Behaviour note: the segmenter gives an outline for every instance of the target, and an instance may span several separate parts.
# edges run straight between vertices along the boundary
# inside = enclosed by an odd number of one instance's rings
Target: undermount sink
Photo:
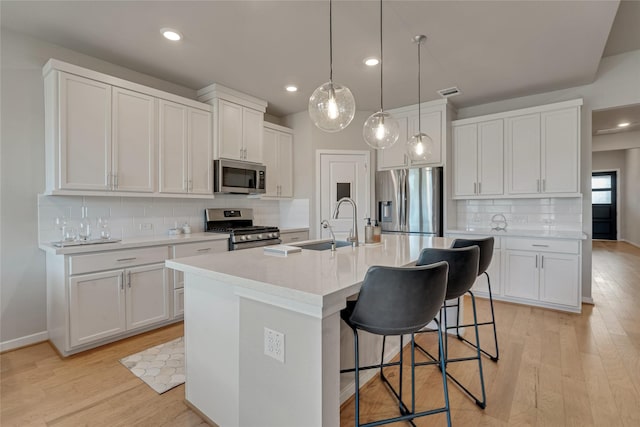
[[[320,251],[327,250],[331,249],[331,241],[325,241],[323,242],[314,242],[302,244],[294,245],[303,249]],[[335,243],[337,248],[348,246],[352,246],[351,242],[341,241],[336,241]]]

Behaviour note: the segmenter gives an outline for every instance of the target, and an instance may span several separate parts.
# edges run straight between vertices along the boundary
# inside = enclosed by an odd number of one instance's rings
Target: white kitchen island
[[[186,401],[210,420],[222,427],[234,426],[261,427],[339,426],[340,386],[340,310],[346,306],[346,299],[358,292],[367,269],[372,265],[404,266],[414,262],[424,247],[450,247],[451,239],[417,236],[383,235],[381,244],[375,246],[343,247],[334,252],[305,250],[285,256],[266,255],[261,248],[171,260],[166,261],[167,267],[185,272],[185,329]],[[265,355],[265,327],[284,334],[283,362]]]

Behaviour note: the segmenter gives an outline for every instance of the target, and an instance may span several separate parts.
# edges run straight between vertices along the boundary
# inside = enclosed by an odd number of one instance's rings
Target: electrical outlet
[[[152,231],[153,229],[153,223],[140,223],[139,226],[140,231]]]
[[[264,330],[264,354],[284,363],[285,343],[285,336],[283,333],[275,331],[265,327]]]

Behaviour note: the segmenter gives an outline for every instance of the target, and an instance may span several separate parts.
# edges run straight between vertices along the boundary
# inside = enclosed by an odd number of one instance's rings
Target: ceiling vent
[[[446,89],[438,90],[437,93],[443,98],[447,98],[458,95],[462,92],[456,87],[452,87]]]

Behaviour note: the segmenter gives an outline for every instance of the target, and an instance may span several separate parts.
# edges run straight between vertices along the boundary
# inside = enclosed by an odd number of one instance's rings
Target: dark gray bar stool
[[[355,372],[355,424],[359,427],[367,427],[407,420],[412,426],[414,418],[446,412],[448,426],[451,425],[445,361],[441,328],[437,330],[439,339],[440,359],[430,363],[438,365],[442,373],[445,407],[417,412],[415,406],[415,348],[414,333],[419,331],[434,319],[444,301],[448,268],[447,263],[441,262],[431,265],[405,268],[374,266],[369,268],[363,282],[357,301],[348,301],[346,308],[341,311],[341,317],[354,332],[355,368],[342,370],[341,372]],[[360,425],[359,402],[360,404],[359,375],[360,370],[379,368],[381,379],[389,386],[399,405],[400,416],[376,421]],[[400,361],[384,364],[382,358],[379,365],[360,367],[359,360],[358,330],[364,330],[370,333],[383,336],[383,344],[386,336],[400,336]],[[411,408],[407,406],[402,399],[402,383],[403,343],[402,339],[404,334],[411,334]],[[383,367],[399,366],[399,394],[384,376]]]
[[[480,258],[478,276],[485,274],[487,278],[491,315],[491,321],[481,322],[477,326],[492,325],[493,329],[495,348],[495,356],[480,347],[481,352],[488,356],[492,361],[497,362],[499,358],[499,351],[492,294],[490,277],[487,270],[492,260],[494,241],[494,237],[479,239],[455,239],[451,247],[454,248],[460,248],[472,246],[478,246],[480,250]],[[458,334],[458,338],[470,345],[475,347],[476,345]],[[460,325],[460,327],[465,327],[470,325]],[[458,322],[459,325],[459,317]]]
[[[459,326],[447,326],[447,301],[457,300],[467,292],[471,296],[474,320],[475,332],[477,342],[479,343],[479,330],[478,332],[475,298],[470,289],[476,281],[480,255],[480,249],[476,246],[454,249],[445,249],[429,248],[423,249],[416,263],[417,266],[446,261],[449,265],[446,296],[441,311],[441,317],[445,331]],[[486,397],[481,354],[479,348],[476,348],[477,355],[472,357],[451,358],[449,354],[448,343],[448,336],[445,332],[444,343],[444,350],[445,364],[451,363],[477,360],[479,372],[479,378],[482,398],[480,399],[448,372],[445,374],[470,396],[474,399],[476,404],[483,409],[486,407]],[[433,360],[438,360],[420,345],[416,344],[419,349]]]

